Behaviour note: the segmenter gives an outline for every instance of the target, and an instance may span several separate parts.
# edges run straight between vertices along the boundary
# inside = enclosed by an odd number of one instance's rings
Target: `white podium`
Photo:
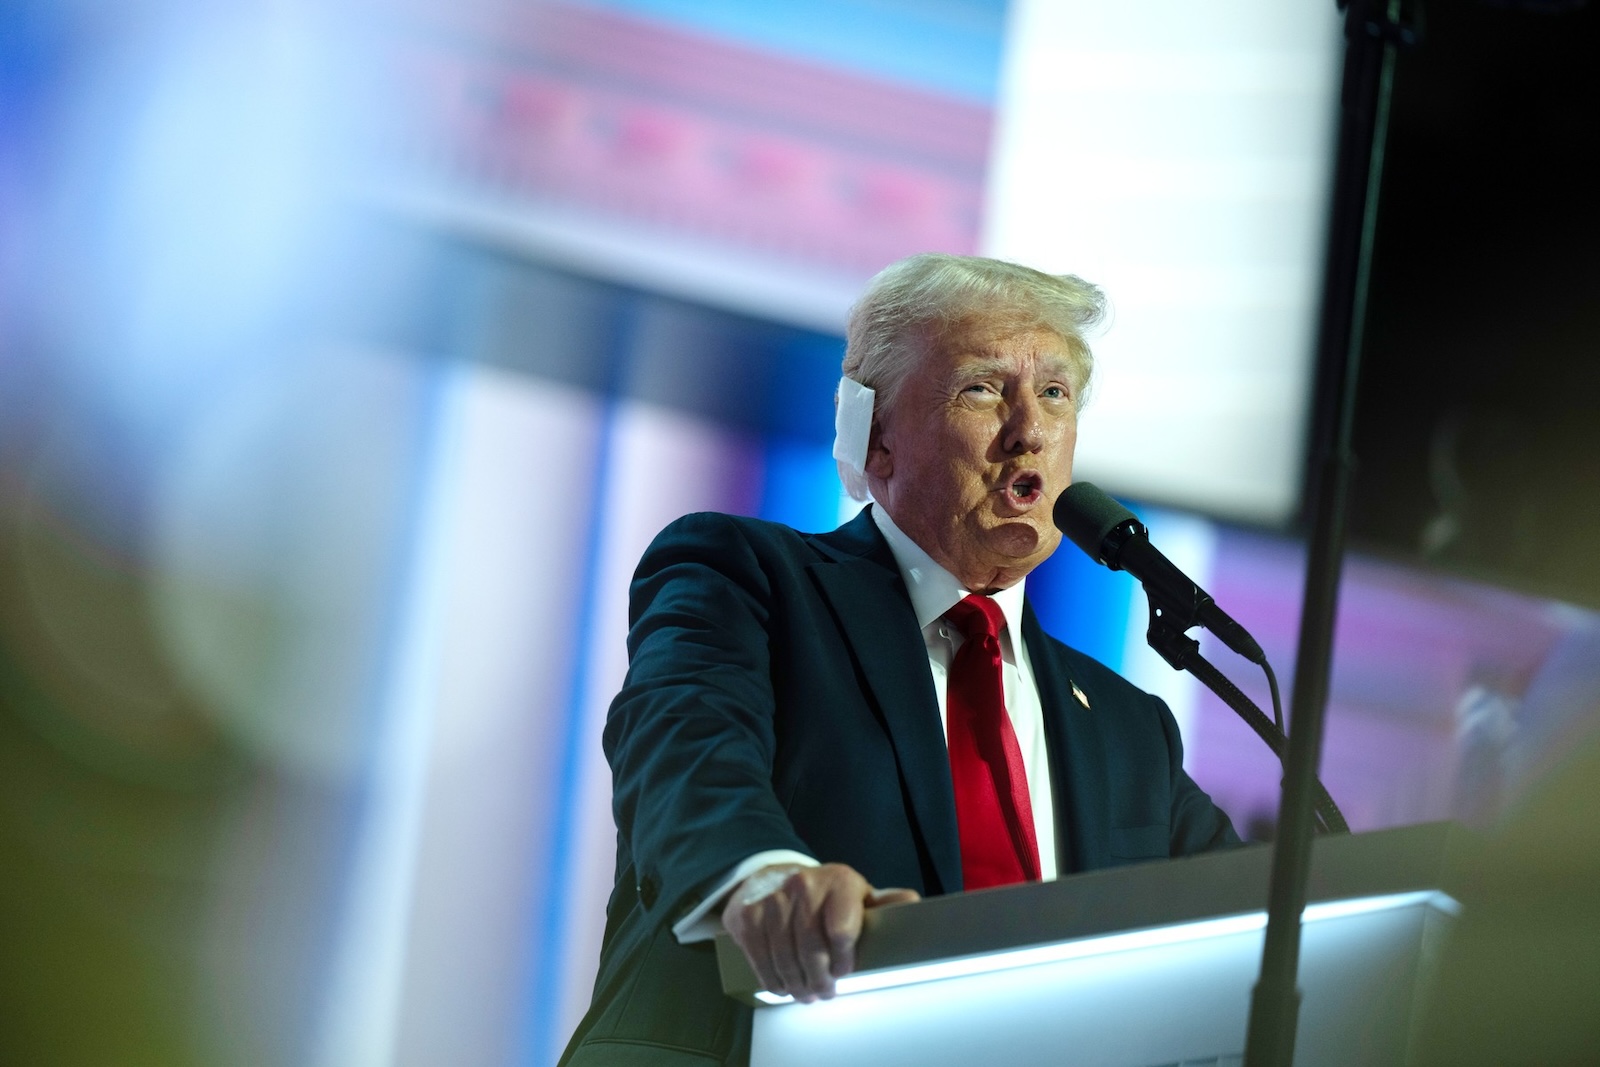
[[[751,1067],[865,1067],[1068,1064],[1078,1067],[1194,1067],[1240,1063],[1252,990],[1260,965],[1270,861],[1266,845],[940,898],[870,912],[858,953],[859,967],[832,1001],[801,1006],[761,992],[740,951],[724,936],[717,943],[725,992],[756,1005]],[[1449,880],[1471,838],[1457,826],[1441,823],[1321,839],[1315,843],[1301,951],[1297,1067],[1405,1064],[1409,1060],[1413,1025],[1439,947],[1456,911]]]

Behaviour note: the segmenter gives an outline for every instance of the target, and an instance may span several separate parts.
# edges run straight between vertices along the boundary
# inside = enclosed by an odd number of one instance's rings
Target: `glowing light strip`
[[[1308,905],[1303,912],[1303,923],[1343,917],[1375,911],[1422,905],[1429,905],[1453,916],[1459,915],[1461,910],[1460,904],[1447,894],[1434,890],[1425,890],[1405,893],[1324,902]]]
[[[842,995],[1088,957],[1194,941],[1263,929],[1267,923],[1265,911],[1240,915],[947,960],[846,976],[836,983],[836,994]],[[1304,909],[1302,921],[1308,923],[1403,907],[1430,905],[1452,915],[1459,914],[1460,906],[1454,899],[1438,891],[1418,891],[1312,904]],[[761,990],[753,996],[767,1005],[790,1004],[794,998]]]

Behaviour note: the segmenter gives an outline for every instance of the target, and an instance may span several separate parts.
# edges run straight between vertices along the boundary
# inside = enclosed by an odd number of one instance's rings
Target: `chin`
[[[1027,561],[1040,554],[1042,549],[1046,556],[1054,545],[1047,546],[1045,540],[1034,526],[1024,521],[1012,521],[991,530],[986,540],[999,556],[1020,563]]]

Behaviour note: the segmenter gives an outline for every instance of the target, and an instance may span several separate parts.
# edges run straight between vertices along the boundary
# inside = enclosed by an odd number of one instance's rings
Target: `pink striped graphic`
[[[401,95],[381,136],[401,168],[464,194],[485,194],[548,208],[564,205],[818,265],[868,272],[913,250],[975,251],[992,114],[987,107],[598,11],[557,4],[515,10],[471,3],[451,9],[413,2],[410,20],[393,28],[388,56]]]

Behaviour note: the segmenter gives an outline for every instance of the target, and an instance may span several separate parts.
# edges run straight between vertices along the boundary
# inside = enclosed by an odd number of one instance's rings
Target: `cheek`
[[[1075,431],[1066,433],[1053,454],[1051,462],[1051,473],[1060,486],[1064,486],[1070,482],[1074,465],[1074,455],[1076,439]]]
[[[1075,448],[1077,429],[1075,420],[1063,420],[1056,428],[1052,445],[1054,451],[1059,455],[1070,459]]]

